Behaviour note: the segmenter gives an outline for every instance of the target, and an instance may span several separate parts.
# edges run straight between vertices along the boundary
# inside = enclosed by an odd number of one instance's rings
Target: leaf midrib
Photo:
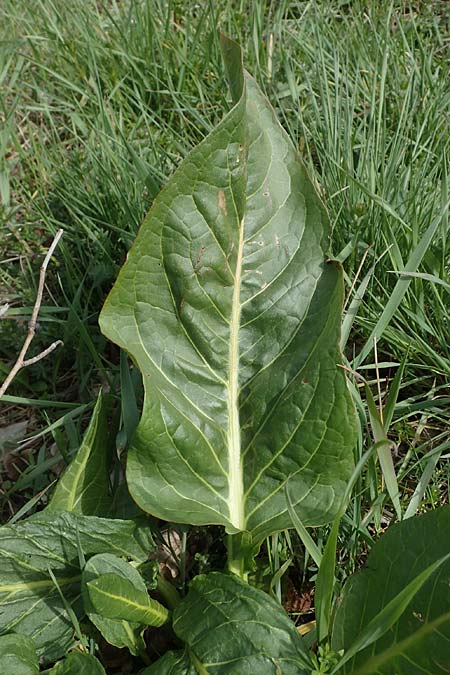
[[[55,588],[52,580],[44,579],[43,580],[27,581],[22,581],[14,583],[4,584],[0,584],[0,595],[3,593],[13,593],[38,590],[44,588]],[[79,574],[72,577],[59,578],[58,583],[60,586],[64,586],[80,582],[81,576]]]
[[[116,601],[121,604],[128,607],[132,610],[136,610],[142,613],[147,619],[150,618],[163,621],[167,620],[168,613],[162,605],[160,609],[150,604],[143,604],[122,595],[106,590],[95,584],[95,582],[88,582],[87,586],[95,592],[107,599],[112,601]]]
[[[228,439],[229,461],[229,501],[230,521],[235,528],[240,531],[245,528],[243,493],[243,476],[241,450],[241,440],[239,410],[239,335],[241,312],[241,282],[244,242],[244,221],[241,220],[239,226],[239,242],[236,261],[230,328],[228,403],[229,417]]]

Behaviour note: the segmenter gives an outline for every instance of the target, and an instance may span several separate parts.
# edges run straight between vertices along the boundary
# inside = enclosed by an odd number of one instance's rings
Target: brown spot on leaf
[[[195,263],[193,267],[195,273],[197,273],[198,269],[199,269],[202,258],[206,250],[207,249],[203,246],[202,245],[199,252]]]
[[[218,204],[220,209],[223,213],[226,217],[227,215],[227,206],[225,196],[225,194],[223,190],[219,190],[218,195]]]

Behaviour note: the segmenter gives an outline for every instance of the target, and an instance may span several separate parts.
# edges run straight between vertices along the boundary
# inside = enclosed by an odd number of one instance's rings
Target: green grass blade
[[[379,340],[397,310],[405,295],[411,282],[411,278],[404,278],[404,276],[398,280],[381,316],[375,326],[356,360],[355,365],[356,370],[365,359],[369,355],[373,348],[374,340]],[[411,254],[407,263],[403,271],[407,273],[416,271],[429,247],[445,215],[450,204],[450,200],[443,207],[426,230],[418,244]]]
[[[341,350],[344,350],[346,345],[358,311],[363,300],[370,281],[375,271],[375,264],[369,270],[359,285],[344,315],[341,330]]]
[[[422,474],[416,486],[413,494],[404,515],[404,520],[415,515],[420,505],[426,490],[431,480],[442,452],[439,452],[430,457],[426,464]]]
[[[323,554],[317,577],[315,591],[315,612],[317,624],[317,632],[319,644],[325,642],[331,633],[331,616],[333,596],[333,592],[335,581],[335,571],[337,540],[341,516],[340,512],[334,520]]]
[[[295,510],[289,491],[287,481],[285,488],[285,492],[288,511],[296,531],[307,551],[319,568],[322,560],[322,554],[306,528],[305,528]]]
[[[388,431],[392,421],[400,390],[401,384],[407,361],[408,353],[408,349],[403,357],[390,386],[386,403],[383,409],[383,424],[386,434]]]
[[[370,421],[375,442],[377,444],[377,452],[387,490],[394,506],[399,520],[402,520],[402,511],[399,496],[399,489],[391,452],[392,443],[388,438],[381,420],[371,391],[368,385],[365,383],[365,390],[369,414]]]
[[[411,278],[416,278],[424,280],[436,284],[443,286],[446,290],[450,292],[450,284],[442,279],[431,274],[415,272],[409,272],[389,270],[389,273],[398,275],[402,277]]]

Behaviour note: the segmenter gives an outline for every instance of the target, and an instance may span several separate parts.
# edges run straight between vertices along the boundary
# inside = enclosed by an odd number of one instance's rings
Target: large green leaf
[[[188,594],[174,612],[173,627],[176,634],[187,646],[185,654],[170,654],[144,672],[149,675],[162,675],[166,673],[208,673],[212,675],[279,675],[308,675],[311,671],[311,662],[297,630],[280,605],[261,590],[252,587],[233,575],[213,573],[196,577],[192,583]]]
[[[109,513],[112,501],[110,494],[108,472],[108,425],[106,412],[108,407],[103,396],[100,393],[89,424],[77,454],[60,479],[47,509],[49,511],[68,511],[86,515],[96,515],[103,516]]]
[[[371,624],[374,630],[380,630],[380,621],[374,621],[377,616],[384,617],[383,611],[394,598],[400,597],[403,590],[429,568],[450,554],[450,507],[446,506],[421,516],[393,525],[373,548],[368,558],[366,569],[349,580],[344,589],[343,598],[336,615],[333,637],[333,648],[347,650]],[[346,663],[339,672],[366,675],[376,672],[382,675],[421,675],[427,673],[435,674],[448,672],[450,648],[450,562],[447,558],[420,588],[394,625],[379,638]]]
[[[12,634],[0,636],[0,673],[7,675],[38,675],[39,671],[38,659],[34,643],[31,638],[24,635]]]
[[[292,526],[283,489],[288,477],[291,496],[305,526],[322,523],[334,517],[353,466],[354,419],[338,348],[343,294],[342,271],[338,263],[328,260],[329,222],[320,200],[292,144],[254,80],[242,69],[240,48],[225,39],[225,54],[236,104],[214,131],[189,155],[154,202],[100,315],[100,326],[105,335],[129,352],[142,372],[145,389],[143,414],[129,450],[127,476],[131,494],[143,509],[167,520],[197,524],[220,523],[231,533],[249,529],[257,542],[273,531]]]
[[[147,526],[139,525],[132,521],[111,520],[93,517],[85,517],[67,513],[42,513],[16,525],[0,527],[0,633],[16,632],[32,637],[40,654],[45,660],[51,661],[61,657],[73,642],[74,629],[69,614],[49,573],[51,569],[62,593],[79,618],[83,615],[80,584],[81,574],[79,554],[81,550],[87,559],[93,555],[113,551],[116,555],[141,561],[145,560],[153,546]]]
[[[89,654],[77,652],[74,652],[65,659],[54,666],[50,671],[49,675],[105,675],[105,670],[99,661],[93,656]]]

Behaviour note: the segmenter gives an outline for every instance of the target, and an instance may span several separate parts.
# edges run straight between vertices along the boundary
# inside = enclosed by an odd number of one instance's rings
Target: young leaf
[[[132,582],[116,574],[111,573],[102,575],[86,584],[89,598],[96,612],[108,618],[122,620],[157,627],[161,626],[167,622],[169,617],[169,611],[157,601],[150,598],[147,592],[137,588]]]
[[[106,675],[104,668],[98,660],[93,656],[87,653],[73,652],[66,658],[55,665],[50,671],[49,675]]]
[[[96,515],[105,516],[109,511],[112,500],[109,493],[108,464],[108,435],[107,406],[105,397],[99,394],[89,425],[77,454],[60,479],[46,511],[67,511],[85,515]]]
[[[8,635],[4,635],[0,637],[0,673],[7,675],[39,675],[39,670],[38,659],[34,642],[30,637],[13,633]]]
[[[129,352],[142,372],[146,392],[142,416],[129,450],[127,477],[132,496],[143,509],[167,520],[201,525],[210,523],[223,524],[228,532],[250,531],[255,545],[271,533],[292,526],[283,488],[288,477],[294,507],[305,526],[317,525],[333,519],[352,469],[355,432],[354,412],[340,364],[339,340],[343,294],[342,268],[328,257],[330,221],[296,151],[252,77],[242,69],[240,48],[224,38],[224,54],[235,105],[209,136],[192,151],[154,202],[100,315],[102,333]]]
[[[218,573],[197,576],[192,583],[189,592],[174,612],[173,627],[176,635],[188,645],[185,654],[170,654],[144,672],[148,675],[160,675],[172,673],[213,673],[217,675],[228,675],[246,673],[256,673],[260,675],[273,675],[278,672],[287,675],[310,675],[311,663],[305,647],[295,627],[279,604],[262,591],[250,586],[235,576]]]
[[[450,507],[446,506],[419,517],[412,518],[392,526],[373,548],[367,562],[367,569],[351,578],[344,588],[343,599],[336,615],[332,643],[334,649],[354,653],[355,646],[361,649],[337,671],[343,674],[356,673],[360,667],[362,672],[369,673],[362,667],[371,661],[371,657],[380,656],[378,672],[383,675],[389,675],[393,672],[403,675],[410,675],[412,659],[419,672],[439,672],[438,663],[448,663],[448,646],[450,638],[450,618],[447,613],[450,603],[450,591],[448,583],[450,572]],[[408,639],[415,634],[419,642]],[[394,617],[397,611],[401,612],[399,618]],[[435,626],[426,631],[429,624]],[[380,659],[383,654],[387,655],[385,659]]]
[[[84,615],[80,595],[81,573],[78,552],[79,543],[87,559],[96,554],[114,551],[118,555],[144,562],[153,546],[147,526],[139,525],[135,522],[78,516],[70,513],[41,513],[17,524],[0,528],[0,634],[13,631],[33,637],[39,655],[49,662],[61,657],[73,643],[73,628],[64,603],[48,571],[52,571],[60,590],[78,618]]]
[[[108,618],[104,614],[97,612],[91,601],[87,588],[87,584],[106,574],[113,574],[129,581],[140,591],[146,593],[146,586],[140,574],[133,566],[116,556],[106,553],[94,556],[87,562],[82,574],[82,593],[84,608],[89,618],[103,636],[107,642],[119,648],[127,647],[133,655],[138,655],[145,647],[142,635],[146,625],[138,622],[132,622]]]

